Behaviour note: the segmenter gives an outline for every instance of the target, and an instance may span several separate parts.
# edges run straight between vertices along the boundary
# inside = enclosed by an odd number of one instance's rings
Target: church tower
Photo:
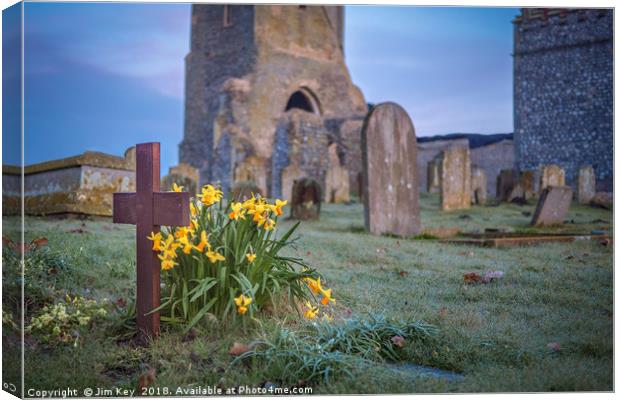
[[[326,166],[327,145],[337,144],[343,165],[347,167],[354,187],[360,165],[359,134],[367,107],[362,93],[351,81],[344,59],[344,8],[335,6],[259,5],[192,5],[191,38],[190,53],[186,56],[185,121],[184,139],[180,145],[180,160],[200,169],[201,184],[218,181],[226,193],[235,182],[251,181],[258,185],[265,195],[282,196],[282,179],[305,176],[313,177],[323,184]]]

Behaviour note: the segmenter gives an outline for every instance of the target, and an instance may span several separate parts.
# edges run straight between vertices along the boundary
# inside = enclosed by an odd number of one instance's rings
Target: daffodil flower
[[[321,304],[325,306],[331,301],[332,302],[335,304],[336,300],[330,296],[332,291],[331,289],[327,289],[327,290],[321,288],[320,291],[323,296],[321,300]]]
[[[223,193],[221,190],[217,189],[211,185],[205,185],[202,189],[200,194],[196,195],[201,201],[204,205],[209,206],[220,201],[222,197]]]
[[[239,218],[244,219],[245,210],[243,208],[243,203],[232,203],[231,206],[231,210],[232,210],[229,215],[230,220],[231,219],[238,220]]]
[[[182,192],[184,187],[182,186],[180,186],[175,183],[173,183],[172,190],[174,192]]]
[[[306,305],[307,309],[304,313],[304,317],[308,319],[312,319],[316,318],[317,315],[319,310],[318,307],[315,307],[310,304],[310,302],[306,302]]]
[[[151,232],[151,235],[146,238],[152,241],[153,241],[153,245],[152,250],[157,251],[161,250],[162,235],[161,232],[156,232],[158,233]]]
[[[210,248],[210,245],[207,239],[207,234],[205,230],[201,231],[200,240],[199,244],[195,246],[195,249],[200,252],[203,252],[205,248]]]
[[[238,313],[242,315],[246,313],[248,309],[248,307],[252,302],[252,298],[241,294],[241,295],[235,298],[234,301],[237,307],[237,309]]]
[[[246,257],[249,263],[251,263],[256,259],[257,255],[251,252],[246,254]]]
[[[316,278],[318,279],[312,279],[314,278],[306,277],[308,278],[304,278],[310,289],[313,294],[318,294],[320,290],[322,290],[320,279],[320,277]]]
[[[222,255],[220,253],[209,250],[206,254],[210,261],[210,262],[215,264],[216,263],[219,261],[224,261],[225,259],[226,258]]]

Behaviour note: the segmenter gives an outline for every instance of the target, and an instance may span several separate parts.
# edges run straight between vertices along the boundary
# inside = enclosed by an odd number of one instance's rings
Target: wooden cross
[[[136,193],[113,193],[113,223],[136,224],[137,304],[137,325],[141,338],[158,336],[159,332],[160,317],[158,312],[145,315],[160,305],[160,262],[155,251],[152,250],[152,244],[147,237],[152,232],[159,232],[160,225],[169,226],[188,226],[190,222],[189,198],[190,194],[186,192],[160,192],[160,143],[145,143],[136,145]]]

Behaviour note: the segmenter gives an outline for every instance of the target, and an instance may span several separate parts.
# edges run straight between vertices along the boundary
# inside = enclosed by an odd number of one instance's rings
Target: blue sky
[[[184,59],[189,47],[190,4],[96,4],[26,3],[25,10],[25,101],[26,164],[75,155],[88,149],[121,155],[127,147],[139,142],[159,140],[162,144],[162,173],[178,161],[178,146],[183,134],[183,105]],[[464,132],[496,133],[512,131],[512,20],[519,10],[512,8],[473,8],[348,6],[346,10],[345,55],[354,82],[362,89],[368,102],[395,101],[403,105],[411,115],[418,135]],[[3,112],[4,138],[3,163],[19,163],[14,146],[7,142],[8,127],[18,127],[16,113],[11,111],[6,92]],[[5,10],[3,17],[3,49],[10,49],[11,17]],[[14,58],[5,56],[2,60],[13,60],[11,65],[2,66],[5,71],[19,70]],[[2,80],[7,88],[13,86],[6,73]]]

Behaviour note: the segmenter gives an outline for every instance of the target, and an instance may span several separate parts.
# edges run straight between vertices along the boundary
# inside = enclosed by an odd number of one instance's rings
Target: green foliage
[[[401,361],[405,353],[393,341],[393,337],[401,337],[408,346],[423,345],[425,341],[434,337],[439,332],[435,326],[417,321],[392,321],[380,315],[373,315],[367,320],[353,319],[339,325],[325,322],[311,324],[305,331],[296,333],[286,329],[279,329],[272,340],[264,340],[257,342],[255,348],[235,359],[234,363],[249,359],[254,360],[256,366],[269,373],[267,378],[278,380],[284,383],[293,383],[301,380],[328,383],[335,378],[345,375],[351,378],[359,367],[368,366],[371,362]]]
[[[283,300],[288,304],[295,304],[310,297],[303,278],[316,277],[317,273],[311,269],[300,258],[281,255],[283,250],[293,245],[292,235],[299,225],[294,225],[280,237],[276,237],[275,228],[282,204],[270,205],[261,198],[253,198],[242,203],[229,202],[225,207],[215,196],[205,201],[207,195],[203,195],[201,202],[194,201],[192,208],[192,228],[164,228],[159,246],[163,272],[162,276],[165,287],[162,296],[161,321],[182,326],[187,331],[211,313],[222,322],[243,320],[254,317],[256,312],[266,305],[277,307],[279,301]]]
[[[106,309],[94,300],[86,299],[82,297],[73,297],[67,296],[64,301],[51,305],[44,306],[36,316],[32,318],[29,324],[26,328],[26,332],[39,338],[41,342],[51,347],[61,344],[73,343],[74,347],[77,347],[83,332],[88,329],[93,321],[105,316],[107,313]]]

